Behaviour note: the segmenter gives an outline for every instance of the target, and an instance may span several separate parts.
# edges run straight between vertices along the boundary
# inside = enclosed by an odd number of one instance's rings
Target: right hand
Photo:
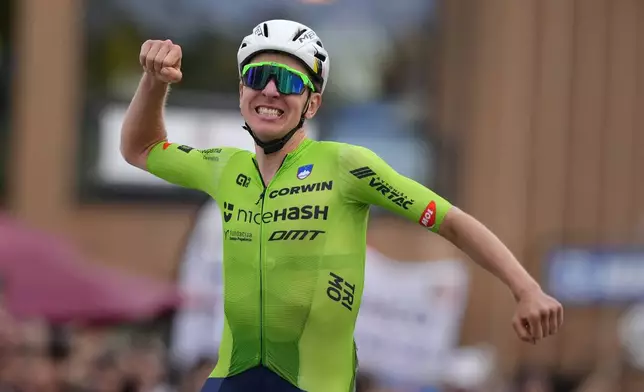
[[[164,41],[158,40],[148,40],[141,46],[140,58],[140,62],[145,72],[152,76],[159,81],[167,84],[180,82],[182,78],[181,65],[182,55],[182,51],[180,46],[172,43],[169,39]]]

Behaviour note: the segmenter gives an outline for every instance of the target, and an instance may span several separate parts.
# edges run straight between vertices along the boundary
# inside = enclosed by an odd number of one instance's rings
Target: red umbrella
[[[18,318],[39,317],[55,323],[73,321],[89,323],[97,323],[132,321],[148,318],[177,307],[181,302],[181,296],[175,286],[154,282],[144,278],[129,276],[104,267],[93,265],[83,261],[71,247],[60,240],[37,231],[28,229],[8,219],[0,219],[0,275],[5,283],[5,300],[10,311]]]

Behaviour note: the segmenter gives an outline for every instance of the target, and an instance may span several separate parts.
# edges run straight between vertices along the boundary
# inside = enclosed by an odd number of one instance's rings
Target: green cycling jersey
[[[450,206],[449,202],[418,183],[397,173],[373,152],[365,148],[337,142],[320,142],[307,139],[286,156],[274,178],[265,186],[253,154],[245,150],[225,147],[202,150],[166,142],[153,146],[146,167],[153,174],[171,183],[205,192],[215,199],[222,212],[224,236],[223,263],[224,295],[224,327],[218,362],[210,377],[228,377],[262,364],[302,390],[313,392],[347,392],[353,389],[357,365],[357,353],[353,336],[363,291],[367,225],[369,205],[378,205],[437,232]]]

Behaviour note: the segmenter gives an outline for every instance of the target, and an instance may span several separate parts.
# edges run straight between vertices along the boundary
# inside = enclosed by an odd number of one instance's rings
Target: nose
[[[268,97],[279,97],[279,94],[280,95],[274,80],[272,78],[267,84],[264,89],[263,88],[262,94]]]

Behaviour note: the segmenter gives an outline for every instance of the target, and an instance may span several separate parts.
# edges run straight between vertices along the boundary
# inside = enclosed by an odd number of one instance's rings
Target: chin
[[[295,126],[296,124],[290,125],[291,121],[263,121],[260,119],[252,118],[247,120],[247,122],[255,135],[262,141],[266,141],[278,139],[283,136]]]
[[[264,141],[268,141],[278,139],[282,137],[287,131],[283,125],[273,124],[258,124],[254,126],[253,124],[249,123],[250,126],[253,132],[260,140]]]

